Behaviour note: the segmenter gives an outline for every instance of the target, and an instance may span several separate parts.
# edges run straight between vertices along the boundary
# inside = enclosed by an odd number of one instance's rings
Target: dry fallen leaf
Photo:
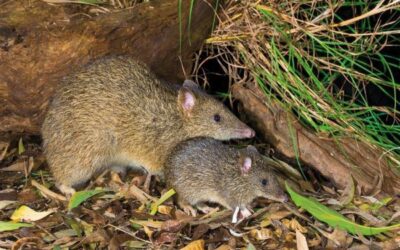
[[[266,227],[270,225],[272,220],[281,220],[281,219],[286,217],[292,214],[292,212],[287,210],[282,210],[271,213],[266,214],[260,224],[261,227]]]
[[[120,194],[121,192],[121,195],[127,198],[135,198],[141,202],[144,203],[146,203],[150,201],[156,201],[157,199],[151,196],[139,188],[135,185],[124,185],[121,189]]]
[[[27,168],[26,166],[24,169],[25,178],[27,178],[30,174],[34,166],[34,161],[33,157],[29,157],[28,160]]]
[[[192,239],[195,240],[200,239],[204,234],[208,232],[209,229],[210,231],[210,225],[205,223],[203,224],[201,224],[196,227],[195,228],[192,235]]]
[[[322,241],[322,237],[321,239],[320,235],[316,234],[316,237],[312,239],[309,239],[308,242],[308,246],[311,247],[316,247],[320,245]]]
[[[283,219],[282,222],[285,226],[294,231],[298,230],[299,231],[302,233],[306,233],[308,232],[307,228],[303,227],[296,219],[287,220],[289,219]]]
[[[148,238],[151,239],[152,239],[152,238],[154,231],[152,230],[147,226],[143,226],[144,231]]]
[[[14,212],[11,216],[11,220],[16,221],[20,221],[27,222],[36,221],[40,220],[49,215],[55,212],[54,210],[50,210],[41,212],[38,212],[24,205],[15,210]]]
[[[234,249],[230,246],[225,244],[220,246],[216,249],[214,250],[232,250]]]
[[[327,248],[335,248],[342,247],[346,248],[348,246],[349,240],[350,238],[350,240],[353,238],[349,237],[348,238],[348,234],[346,231],[335,228],[335,230],[331,233],[326,233],[324,236],[328,238]]]
[[[307,243],[305,236],[298,230],[296,230],[296,238],[297,246],[297,250],[307,250],[309,249]]]
[[[165,205],[162,205],[158,206],[158,212],[165,215],[170,215],[170,214],[172,210],[173,209],[169,206]]]
[[[31,180],[31,182],[32,186],[36,187],[41,193],[44,197],[53,199],[62,201],[66,201],[67,200],[66,197],[65,197],[50,190],[46,187],[40,184],[36,181],[35,180]]]
[[[250,232],[250,236],[255,239],[261,241],[261,240],[265,240],[273,238],[273,234],[271,230],[266,228],[263,228],[259,229],[252,229]]]
[[[183,221],[175,220],[167,220],[162,224],[161,229],[162,231],[173,232],[178,232],[186,223],[181,222]]]
[[[204,250],[205,241],[203,240],[195,240],[197,241],[193,241],[187,245],[183,248],[180,249],[182,250]]]
[[[163,244],[172,242],[176,240],[177,239],[177,235],[174,233],[162,232],[159,237],[155,240],[155,244],[157,245],[161,245]]]
[[[0,168],[0,171],[15,172],[25,172],[25,171],[27,167],[27,162],[24,160],[20,160],[9,166],[4,168]]]
[[[161,228],[163,224],[163,222],[161,221],[142,220],[131,220],[130,222],[134,224],[139,224],[137,225],[145,226],[158,229],[162,229]]]
[[[16,203],[16,201],[4,200],[0,200],[0,210],[1,210],[12,204]]]

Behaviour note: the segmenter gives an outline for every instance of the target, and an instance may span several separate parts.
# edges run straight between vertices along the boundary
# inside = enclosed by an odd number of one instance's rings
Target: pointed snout
[[[280,202],[285,203],[289,201],[287,200],[289,200],[287,195],[285,194],[280,198]]]
[[[278,196],[270,195],[266,195],[266,198],[271,200],[279,202],[284,203],[288,202],[288,196],[286,194],[282,194]]]
[[[256,133],[255,132],[254,130],[248,127],[247,127],[240,129],[236,130],[236,132],[238,136],[238,138],[250,138],[254,137]]]

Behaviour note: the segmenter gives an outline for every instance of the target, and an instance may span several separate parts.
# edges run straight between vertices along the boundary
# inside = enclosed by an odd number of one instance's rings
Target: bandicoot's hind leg
[[[75,138],[75,140],[61,145],[52,145],[51,151],[47,155],[50,168],[55,178],[57,187],[65,194],[70,194],[74,192],[76,187],[81,187],[95,175],[100,173],[110,166],[109,163],[114,153],[114,145],[110,144],[110,141],[104,136],[95,137],[90,133],[87,137],[81,138]],[[75,143],[78,141],[82,143]]]

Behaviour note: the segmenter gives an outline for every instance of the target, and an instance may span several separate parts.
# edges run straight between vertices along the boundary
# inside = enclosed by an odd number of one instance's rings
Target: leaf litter
[[[43,159],[39,143],[23,138],[25,152],[17,154],[19,142],[11,141],[1,142],[0,145],[7,145],[5,156],[0,162],[0,170],[31,158],[33,162],[41,162],[27,172],[23,167],[16,172],[1,171],[0,178],[0,248],[9,249],[21,246],[25,248],[58,249],[201,249],[279,249],[348,248],[366,246],[380,247],[386,249],[395,249],[399,247],[399,230],[388,231],[375,235],[363,235],[358,231],[347,232],[337,226],[331,226],[322,219],[309,211],[311,203],[321,209],[320,213],[331,209],[338,218],[336,222],[346,220],[352,225],[357,224],[363,227],[386,227],[400,223],[400,198],[381,195],[362,196],[358,193],[355,181],[343,190],[336,190],[331,183],[318,180],[300,181],[291,181],[290,185],[308,206],[296,206],[296,198],[284,204],[261,199],[254,203],[254,213],[249,217],[235,224],[231,222],[233,212],[217,207],[208,214],[200,213],[195,217],[185,214],[174,202],[174,191],[167,188],[161,180],[152,183],[150,193],[144,192],[137,175],[130,173],[124,180],[114,177],[110,174],[101,175],[101,180],[94,180],[96,185],[88,185],[91,189],[78,192],[69,200],[56,189],[51,175]]]

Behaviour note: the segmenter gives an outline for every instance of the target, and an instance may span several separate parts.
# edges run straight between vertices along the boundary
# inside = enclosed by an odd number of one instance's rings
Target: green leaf
[[[61,247],[58,245],[54,245],[53,248],[53,250],[61,250]]]
[[[95,190],[79,191],[73,194],[69,202],[68,207],[68,211],[73,210],[71,209],[75,208],[85,201],[91,197],[100,193],[106,192],[106,190],[98,189]]]
[[[10,221],[4,222],[6,221],[0,221],[0,232],[9,231],[15,230],[20,228],[23,227],[31,227],[34,225],[27,223],[22,223]]]
[[[160,199],[153,203],[152,202],[150,214],[153,215],[155,215],[157,212],[159,204],[160,206],[163,203],[172,196],[176,193],[174,189],[170,189],[170,190],[163,194],[160,198]]]
[[[298,194],[290,188],[286,182],[286,188],[292,199],[297,206],[303,208],[317,219],[328,224],[330,226],[334,228],[338,228],[346,231],[352,234],[373,235],[377,234],[391,230],[400,229],[400,224],[384,227],[370,227],[357,224],[347,219],[347,218],[336,211],[329,208],[323,205],[313,198],[309,198],[302,196]]]
[[[246,248],[246,250],[256,250],[255,246],[253,244],[249,243]]]
[[[25,148],[23,143],[22,138],[20,138],[18,144],[18,154],[20,155],[25,152]]]
[[[65,218],[66,222],[75,232],[78,237],[82,237],[83,233],[82,235],[82,229],[80,224],[79,223],[79,222],[72,218]]]

